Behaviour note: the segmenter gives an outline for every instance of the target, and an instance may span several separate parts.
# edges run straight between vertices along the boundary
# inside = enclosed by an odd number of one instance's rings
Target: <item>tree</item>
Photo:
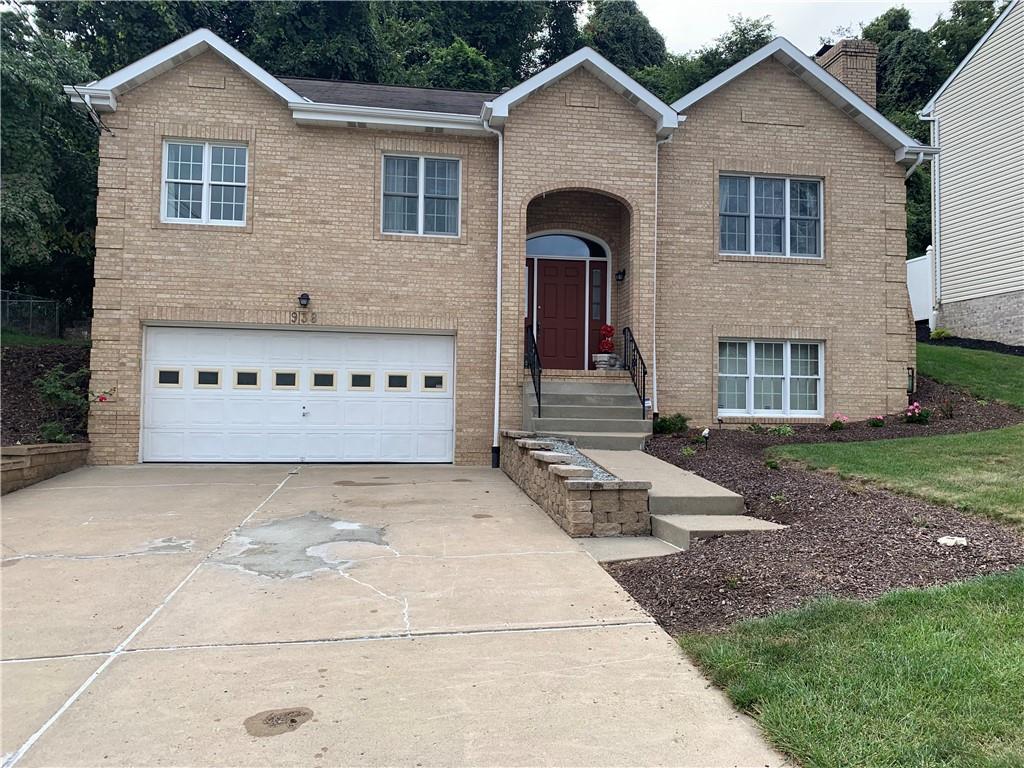
[[[539,65],[545,68],[578,50],[583,44],[583,38],[577,23],[577,16],[584,0],[548,0],[543,39],[539,57]]]
[[[994,22],[1002,10],[997,10],[995,0],[955,0],[950,9],[950,19],[944,19],[941,14],[930,30],[930,35],[945,56],[947,69],[951,72],[966,56],[981,37]]]
[[[16,289],[59,298],[75,297],[74,310],[87,308],[91,285],[96,192],[97,130],[85,116],[70,109],[61,85],[94,79],[85,56],[53,36],[37,34],[23,12],[6,13],[0,32],[0,85],[4,101],[0,122],[3,139],[0,155],[2,203],[2,269],[6,285]]]
[[[667,54],[664,38],[650,23],[646,16],[638,7],[635,0],[593,0],[593,9],[584,29],[584,35],[588,44],[619,67],[629,72],[663,64],[666,60]]]
[[[417,85],[439,88],[450,88],[481,91],[493,91],[497,86],[497,74],[495,66],[480,52],[457,37],[449,47],[432,49],[429,60],[418,68]]]

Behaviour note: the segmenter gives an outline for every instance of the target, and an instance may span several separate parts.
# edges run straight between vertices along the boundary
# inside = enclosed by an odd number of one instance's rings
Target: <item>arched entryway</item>
[[[527,239],[526,322],[537,340],[542,365],[546,368],[578,370],[589,367],[590,355],[597,351],[599,326],[610,321],[611,290],[609,282],[610,250],[606,242],[579,232],[562,230],[536,233]]]
[[[527,206],[525,305],[525,324],[535,335],[542,365],[545,369],[582,370],[593,368],[592,355],[598,352],[599,328],[605,324],[619,325],[629,301],[626,288],[630,235],[630,209],[617,198],[591,189],[564,189],[536,195]]]

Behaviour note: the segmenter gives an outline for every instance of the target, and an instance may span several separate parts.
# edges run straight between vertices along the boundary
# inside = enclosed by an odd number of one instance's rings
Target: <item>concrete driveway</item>
[[[82,469],[3,498],[2,641],[2,747],[6,765],[611,765],[638,764],[758,766],[781,763],[749,721],[737,714],[682,656],[675,645],[585,552],[498,471],[456,466],[143,466]]]

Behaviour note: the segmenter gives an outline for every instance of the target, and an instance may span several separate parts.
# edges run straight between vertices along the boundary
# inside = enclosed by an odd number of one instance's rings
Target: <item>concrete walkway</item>
[[[642,451],[620,451],[581,449],[584,454],[613,474],[624,480],[648,481],[652,484],[649,494],[649,507],[651,514],[730,515],[742,515],[744,511],[743,497],[695,474],[681,469]]]
[[[781,765],[783,761],[684,657],[676,646],[575,541],[568,538],[503,475],[494,470],[451,467],[147,465],[79,470],[4,497],[2,527],[2,748],[7,766],[228,765]]]

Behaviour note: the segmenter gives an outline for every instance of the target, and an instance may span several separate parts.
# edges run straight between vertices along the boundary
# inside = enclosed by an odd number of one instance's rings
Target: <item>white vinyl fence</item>
[[[932,267],[933,247],[929,245],[924,256],[907,260],[907,283],[912,308],[915,321],[927,320],[931,318],[933,303],[932,280]]]

